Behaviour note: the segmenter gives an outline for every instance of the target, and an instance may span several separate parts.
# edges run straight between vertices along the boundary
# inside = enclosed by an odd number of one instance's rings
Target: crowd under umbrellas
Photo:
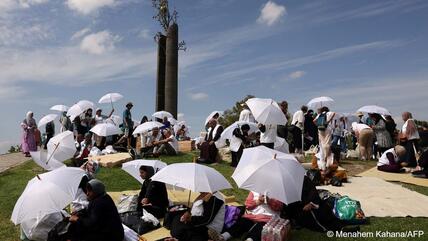
[[[252,118],[242,118],[224,129],[219,127],[218,119],[223,115],[223,111],[212,111],[207,117],[204,123],[208,134],[204,137],[198,139],[201,155],[205,151],[217,150],[227,144],[235,155],[236,164],[232,177],[238,187],[260,195],[278,200],[284,204],[290,204],[301,200],[303,185],[306,171],[298,160],[299,156],[290,154],[289,145],[287,137],[277,135],[277,126],[284,125],[289,122],[283,103],[279,104],[273,99],[252,98],[244,102],[246,115],[250,114]],[[64,128],[62,132],[55,136],[51,136],[45,143],[46,150],[28,150],[34,161],[48,172],[38,175],[28,182],[27,186],[15,206],[11,219],[16,224],[35,219],[40,220],[47,215],[60,212],[76,198],[78,186],[86,172],[79,168],[66,167],[65,161],[76,156],[77,134]],[[233,187],[223,175],[211,167],[196,163],[177,163],[168,165],[160,160],[145,160],[139,159],[123,164],[122,169],[144,185],[145,180],[141,178],[139,171],[141,166],[148,166],[156,170],[150,180],[163,183],[189,191],[189,206],[191,192],[204,193],[216,193]],[[113,112],[108,116],[100,117],[101,121],[87,130],[96,137],[108,138],[112,136],[122,135],[124,130],[119,127],[122,122],[126,122],[126,110],[123,117],[113,115],[114,103],[124,98],[120,93],[109,93],[100,98],[98,103],[110,104]],[[131,127],[125,125],[131,135],[142,136],[167,126],[174,134],[186,126],[186,122],[182,120],[176,120],[172,114],[166,111],[159,111],[150,115],[157,120],[146,120],[137,125],[133,122]],[[70,107],[63,105],[52,106],[49,110],[61,112],[62,116],[55,114],[48,114],[41,118],[38,124],[39,129],[55,121],[58,117],[68,119],[73,122],[89,110],[95,110],[94,102],[82,99]],[[307,106],[318,111],[318,115],[313,122],[318,125],[317,119],[321,118],[324,112],[330,112],[328,108],[333,106],[334,100],[329,97],[323,96],[312,99],[308,102]],[[360,107],[356,112],[386,116],[392,115],[387,109],[374,105]],[[333,121],[346,119],[354,114],[331,113],[331,115],[326,114],[328,122],[321,124],[327,126]],[[302,128],[297,137],[301,139],[301,146],[294,145],[294,149],[299,149],[303,152],[307,133]],[[323,146],[325,141],[321,139],[319,149],[321,162],[327,162],[328,152]],[[245,128],[245,135],[260,136],[251,141],[251,144],[247,146],[240,136]],[[293,116],[293,125],[297,126],[298,122],[305,122],[300,119],[300,115],[306,116],[306,112],[296,113],[296,123]],[[28,120],[22,125],[26,133],[32,128]],[[37,202],[29,202],[28,192],[31,192]],[[132,107],[132,103],[128,103],[126,108]]]

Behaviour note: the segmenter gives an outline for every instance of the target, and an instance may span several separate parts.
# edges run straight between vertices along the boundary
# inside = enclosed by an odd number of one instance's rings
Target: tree
[[[243,108],[242,104],[246,102],[248,99],[256,97],[252,95],[247,95],[245,98],[235,103],[235,105],[230,109],[225,110],[222,117],[219,121],[221,125],[225,128],[237,121],[239,120],[239,116],[241,111],[243,110]]]

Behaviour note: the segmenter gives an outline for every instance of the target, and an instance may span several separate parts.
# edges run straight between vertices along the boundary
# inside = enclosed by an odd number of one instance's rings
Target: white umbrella
[[[207,117],[205,121],[205,126],[207,125],[210,119],[212,119],[217,113],[219,116],[219,117],[223,115],[223,112],[221,111],[214,111],[210,113]]]
[[[285,139],[277,136],[275,141],[274,144],[274,150],[275,150],[285,153],[289,153],[289,145]]]
[[[154,113],[153,112],[152,117],[158,118],[163,120],[164,117],[173,118],[173,115],[170,113],[166,111],[158,111]]]
[[[138,127],[134,130],[133,135],[140,134],[144,132],[145,132],[152,130],[154,128],[158,127],[159,128],[163,126],[163,124],[159,122],[155,121],[149,121],[137,126]]]
[[[55,120],[58,116],[57,114],[49,114],[45,116],[39,120],[38,126],[40,129],[40,127],[45,125],[50,122]]]
[[[123,122],[122,117],[121,117],[117,115],[113,115],[105,121],[107,122],[105,123],[111,123],[117,126],[118,126]]]
[[[168,120],[171,124],[172,125],[176,125],[178,122],[175,118],[171,117],[169,117]]]
[[[167,164],[161,161],[157,160],[144,160],[138,159],[140,160],[136,160],[124,163],[121,168],[137,180],[143,185],[144,181],[140,176],[139,168],[142,166],[152,166],[155,171],[155,173],[167,166]]]
[[[157,181],[172,185],[178,187],[182,188],[187,189],[193,192],[206,192],[213,193],[220,190],[232,188],[230,184],[223,175],[214,169],[200,164],[194,163],[175,163],[168,166],[162,169],[154,175],[151,179],[153,181]]]
[[[48,159],[48,154],[46,151],[42,150],[43,151],[30,152],[30,154],[34,162],[45,170],[49,171],[52,170],[62,167],[66,167],[64,166],[66,165],[58,161],[53,158],[52,157],[48,163],[46,163]]]
[[[314,109],[318,109],[327,106],[328,106],[335,102],[334,101],[332,98],[325,96],[320,97],[314,98],[309,101],[307,105],[311,108]]]
[[[269,99],[256,98],[252,98],[246,101],[247,106],[249,107],[256,121],[265,125],[271,124],[274,125],[278,125],[285,124],[287,121],[286,117],[278,105],[275,100]]]
[[[53,158],[58,161],[62,162],[73,157],[76,152],[76,150],[73,132],[69,131],[65,131],[57,135],[50,139],[47,145],[48,153],[48,157],[47,164],[51,158]]]
[[[233,131],[237,128],[241,128],[244,124],[248,124],[250,127],[249,134],[256,132],[259,130],[257,124],[255,123],[243,121],[238,121],[229,126],[225,129],[224,130],[221,135],[221,138],[226,139],[231,139],[233,135]]]
[[[174,125],[174,132],[177,133],[179,129],[181,129],[184,124],[185,128],[186,129],[188,130],[189,128],[189,125],[188,127],[185,121],[181,121],[177,123]]]
[[[277,199],[286,204],[289,204],[301,200],[301,196],[304,176],[305,176],[305,170],[293,155],[287,154],[273,150],[263,146],[259,146],[257,147],[244,149],[243,154],[237,167],[232,176],[238,186],[238,187],[266,195],[269,197]]]
[[[122,95],[118,93],[109,93],[103,96],[99,99],[98,103],[109,103],[116,102],[123,98],[123,95]]]
[[[49,172],[38,175],[29,181],[25,189],[17,201],[13,210],[11,218],[12,222],[16,225],[26,220],[34,218],[41,218],[45,215],[58,212],[64,208],[72,202],[76,196],[77,190],[82,178],[86,174],[81,168],[66,167],[61,168]]]
[[[89,109],[94,109],[94,104],[91,102],[86,100],[82,100],[70,107],[68,111],[67,110],[67,115],[71,117],[71,121],[73,121],[75,117],[79,116],[80,115],[85,111]]]
[[[51,107],[50,110],[52,110],[62,112],[68,111],[69,107],[64,105],[55,105]]]
[[[368,106],[364,106],[358,109],[357,112],[374,113],[376,113],[382,115],[391,115],[391,114],[386,108],[375,105],[366,105]]]
[[[99,136],[107,137],[108,136],[117,135],[122,133],[122,131],[120,128],[113,124],[109,123],[100,123],[102,124],[98,124],[89,130]]]

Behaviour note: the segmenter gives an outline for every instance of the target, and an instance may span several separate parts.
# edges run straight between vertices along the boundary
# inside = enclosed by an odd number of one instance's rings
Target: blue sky
[[[179,38],[187,43],[188,50],[179,54],[179,111],[192,128],[193,135],[202,129],[202,122],[211,111],[227,109],[247,94],[288,101],[292,112],[314,97],[326,95],[336,99],[334,111],[351,112],[366,104],[376,104],[386,107],[397,117],[405,110],[413,112],[417,119],[428,119],[427,105],[428,75],[428,2],[423,0],[403,1],[290,1],[198,0],[172,0],[169,5],[179,12]],[[116,105],[117,113],[121,113],[125,101],[134,101],[133,115],[137,119],[154,112],[155,92],[156,46],[153,37],[161,28],[153,18],[154,11],[149,0],[0,0],[0,107],[2,114],[0,129],[0,153],[13,143],[18,143],[21,133],[19,125],[28,110],[35,111],[36,121],[49,112],[49,107],[56,104],[71,105],[82,98],[96,102],[106,92],[119,92],[127,97]],[[107,110],[109,105],[99,105]]]

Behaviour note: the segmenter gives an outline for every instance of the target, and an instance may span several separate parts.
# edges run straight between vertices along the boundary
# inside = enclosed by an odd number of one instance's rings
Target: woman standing
[[[377,150],[380,154],[380,157],[387,150],[391,148],[393,144],[391,137],[386,128],[386,124],[383,118],[378,114],[373,114],[374,125],[372,127],[376,136],[377,144]]]
[[[400,135],[400,139],[401,145],[405,146],[406,152],[406,156],[404,161],[407,162],[410,167],[415,167],[416,165],[416,152],[418,149],[418,141],[420,138],[416,125],[410,112],[405,112],[401,115],[404,122],[405,122],[402,128]]]
[[[37,148],[35,136],[35,131],[37,127],[36,122],[33,117],[33,112],[29,111],[26,116],[26,117],[21,124],[21,126],[23,129],[23,134],[21,144],[22,151],[25,155],[27,157],[31,157],[30,152],[37,151]]]

